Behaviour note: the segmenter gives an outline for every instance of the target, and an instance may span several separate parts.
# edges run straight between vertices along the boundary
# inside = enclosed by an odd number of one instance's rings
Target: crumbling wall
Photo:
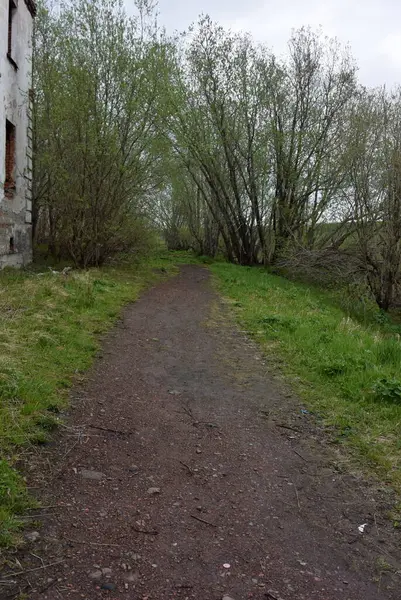
[[[14,1],[11,42],[11,53],[9,49],[9,0],[0,0],[0,207],[0,267],[8,266],[19,266],[29,263],[32,258],[31,224],[32,220],[32,149],[31,93],[33,13],[35,8],[34,2],[23,0]],[[6,188],[6,121],[15,126],[15,144],[13,178],[13,185]]]

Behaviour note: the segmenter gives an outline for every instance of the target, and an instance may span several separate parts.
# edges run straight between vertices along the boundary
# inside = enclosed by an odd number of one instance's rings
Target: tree
[[[400,280],[401,254],[401,90],[399,89],[389,96],[384,90],[365,93],[354,115],[354,141],[351,175],[353,203],[358,245],[363,271],[366,275],[368,284],[380,308],[387,311],[393,303]]]
[[[346,154],[343,140],[346,134],[348,105],[352,102],[356,92],[355,67],[347,51],[342,49],[335,40],[322,40],[321,36],[306,29],[300,29],[290,40],[290,60],[286,63],[276,63],[274,86],[269,81],[267,92],[271,94],[271,137],[270,142],[275,165],[275,196],[273,210],[273,227],[275,242],[273,254],[273,262],[281,255],[292,240],[312,245],[318,224],[346,181]]]
[[[158,65],[161,59],[156,26],[147,25],[146,3],[140,2],[140,15],[133,20],[126,17],[121,0],[70,0],[59,13],[42,3],[37,24],[37,40],[34,58],[36,98],[35,121],[35,192],[36,236],[48,239],[51,251],[69,255],[78,266],[100,265],[109,255],[129,243],[131,221],[139,217],[141,199],[154,184],[153,170],[158,158],[156,118],[159,93]]]

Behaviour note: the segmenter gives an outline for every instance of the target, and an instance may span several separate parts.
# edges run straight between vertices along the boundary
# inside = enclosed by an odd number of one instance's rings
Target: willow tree
[[[177,158],[188,171],[221,233],[228,255],[242,264],[256,264],[266,255],[266,224],[268,220],[268,190],[267,181],[270,176],[270,161],[265,149],[267,145],[266,128],[261,120],[261,112],[263,85],[257,63],[262,59],[261,53],[247,36],[235,35],[226,32],[206,17],[200,20],[198,27],[190,42],[177,48],[174,58],[175,63],[170,83],[170,110],[167,124],[173,143]]]
[[[353,208],[357,243],[356,251],[361,260],[361,270],[365,275],[370,289],[380,308],[388,310],[394,302],[401,282],[401,98],[401,88],[390,94],[383,90],[365,92],[353,115],[353,138],[351,162],[351,175],[350,202]]]
[[[327,40],[307,29],[302,29],[295,33],[289,43],[290,55],[288,60],[276,63],[274,86],[266,76],[266,95],[270,94],[271,128],[270,146],[275,166],[275,194],[273,212],[273,228],[275,239],[274,258],[278,257],[290,245],[296,243],[305,244],[305,235],[313,236],[319,222],[347,181],[347,151],[344,142],[349,127],[348,108],[356,95],[355,67],[347,50],[342,48],[335,40]]]

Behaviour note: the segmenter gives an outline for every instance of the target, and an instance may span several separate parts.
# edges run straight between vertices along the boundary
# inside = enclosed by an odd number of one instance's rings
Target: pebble
[[[95,480],[99,481],[105,477],[104,473],[96,471],[83,469],[80,472],[80,474],[84,479]]]
[[[101,586],[101,589],[111,591],[115,591],[117,586],[113,583],[106,583]]]
[[[110,576],[112,572],[113,571],[109,568],[103,568],[102,571],[103,575],[106,576]]]
[[[223,596],[222,600],[235,600],[231,597],[226,595],[224,596]]]
[[[90,579],[95,580],[100,580],[102,578],[102,574],[103,575],[101,570],[96,570],[89,575]]]
[[[40,536],[39,532],[35,531],[34,531],[26,534],[25,537],[28,541],[32,542],[36,542],[40,537]]]
[[[150,495],[155,495],[160,494],[160,488],[156,487],[152,487],[148,489],[147,492]]]
[[[141,559],[141,555],[137,553],[128,551],[130,552],[126,552],[125,555],[126,557],[131,559],[135,561],[139,561]]]

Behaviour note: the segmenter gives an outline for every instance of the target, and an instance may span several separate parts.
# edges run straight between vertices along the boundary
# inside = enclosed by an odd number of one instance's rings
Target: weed
[[[383,574],[387,572],[388,573],[394,573],[396,572],[396,568],[388,562],[385,558],[382,557],[378,557],[376,561],[376,569],[379,573]]]
[[[383,378],[377,381],[373,387],[373,390],[375,399],[381,402],[386,402],[393,403],[401,405],[401,381],[395,378],[391,379]]]
[[[15,538],[15,534],[21,525],[21,521],[15,516],[34,506],[34,502],[28,495],[25,487],[19,475],[10,466],[5,460],[0,460],[0,546],[8,546]]]

